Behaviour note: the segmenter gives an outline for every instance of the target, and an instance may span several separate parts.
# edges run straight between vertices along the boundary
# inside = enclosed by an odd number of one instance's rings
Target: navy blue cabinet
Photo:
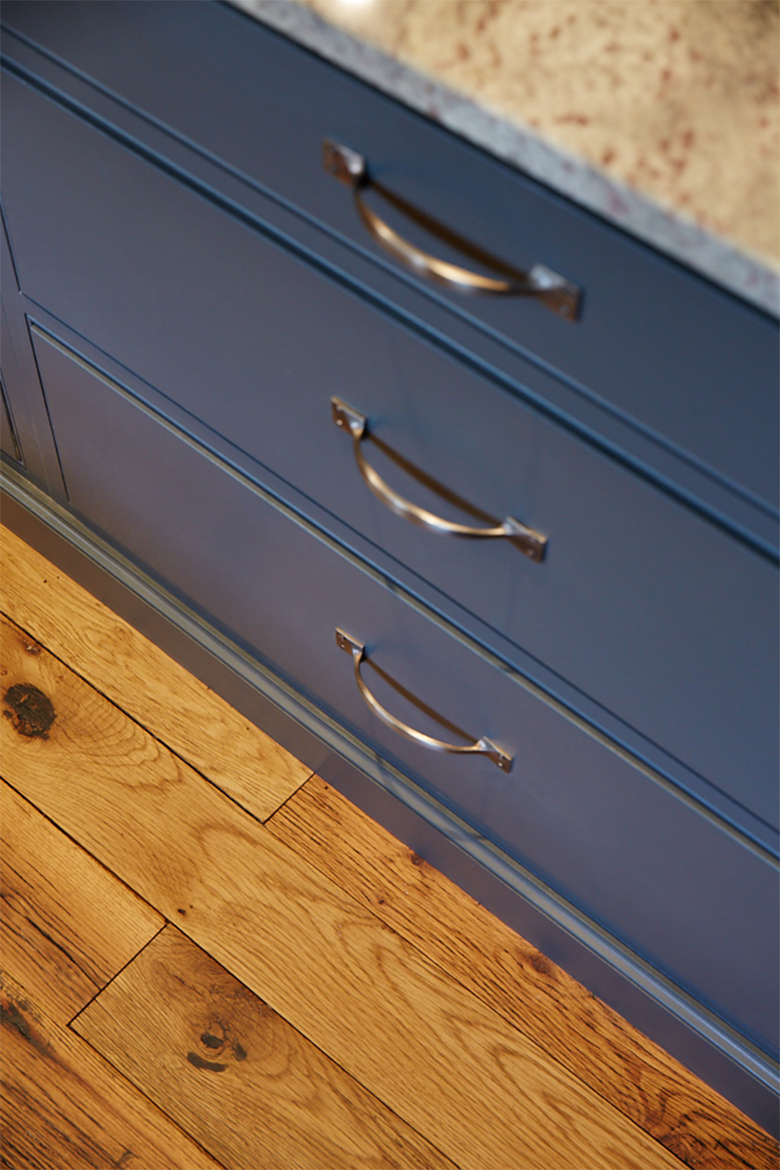
[[[508,344],[568,377],[577,390],[642,425],[657,438],[685,452],[777,512],[778,347],[774,322],[541,187],[268,29],[251,24],[243,14],[217,7],[158,0],[153,36],[142,4],[118,0],[111,4],[42,2],[3,4],[8,26],[58,55],[183,138],[198,145],[267,192],[286,201],[345,240],[379,258],[383,256],[354,211],[349,191],[325,172],[322,163],[322,138],[333,138],[366,156],[370,173],[395,196],[510,267],[525,271],[540,263],[583,289],[581,320],[576,328],[531,299],[489,296],[464,299],[456,293],[439,293],[456,311],[478,318]],[[456,264],[468,264],[459,251],[420,227],[369,189],[373,209],[412,242]],[[144,70],[137,69],[130,45],[143,52]]]
[[[663,1009],[663,1041],[683,1052],[695,1034],[698,1069],[767,1123],[777,1042],[777,563],[773,552],[777,328],[769,319],[223,5],[122,3],[7,5],[3,105],[3,202],[16,278],[3,280],[14,361],[7,388],[11,413],[29,420],[25,473],[5,417],[6,482],[77,531],[210,633],[236,648],[298,706],[343,737],[365,772],[417,807],[465,852],[479,844],[481,863],[567,933],[580,945]],[[398,270],[366,240],[349,191],[321,167],[322,138],[335,137],[366,154],[375,177],[432,216],[447,185],[447,224],[519,269],[543,262],[585,290],[577,322],[528,297],[459,299]],[[353,655],[336,644],[338,628],[366,647],[360,670],[382,708],[418,732],[480,751],[441,755],[392,728],[359,692]],[[478,538],[435,532],[435,526],[502,529],[505,535]],[[438,247],[435,238],[402,225],[419,246]]]
[[[470,371],[468,367],[402,326],[145,160],[14,79],[6,84],[5,200],[13,228],[26,241],[19,260],[24,292],[200,420],[417,572],[774,828],[778,828],[778,756],[773,714],[778,709],[777,576],[772,564],[680,504]],[[388,512],[360,481],[350,441],[331,424],[331,397],[343,396],[368,417],[371,434],[439,482],[500,520],[510,514],[548,538],[544,562],[535,564],[507,540],[453,541],[412,526]],[[429,509],[459,517],[447,501],[392,466],[375,443],[366,442],[366,455],[396,487]],[[747,678],[751,679],[751,704],[742,702]],[[69,169],[59,166],[57,150],[67,152]]]

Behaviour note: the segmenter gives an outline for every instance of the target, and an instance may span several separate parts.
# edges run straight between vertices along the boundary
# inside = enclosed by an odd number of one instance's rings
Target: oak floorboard
[[[458,1165],[493,1170],[652,1170],[682,1166],[678,1159],[317,870],[47,652],[25,656],[12,626],[5,658],[9,682],[34,686],[51,701],[55,715],[46,739],[22,736],[9,719],[0,719],[3,762],[8,781],[83,846],[399,1116]]]
[[[311,771],[156,646],[5,527],[0,527],[1,606],[20,626],[178,754],[259,819],[264,820],[310,776]]]
[[[322,1170],[325,1166],[344,1170],[371,1170],[377,1168],[454,1170],[454,1165],[184,935],[170,924],[75,1020],[72,1027],[187,1132],[231,1170]]]
[[[0,786],[0,904],[0,950],[4,972],[23,985],[41,1010],[56,1023],[64,1026],[93,996],[161,930],[165,920],[3,782]]]
[[[83,1040],[47,1018],[32,1001],[26,989],[3,973],[0,977],[0,1033],[2,1037],[0,1165],[11,1170],[203,1170],[219,1170],[220,1164],[186,1135]]]
[[[436,870],[315,775],[266,824],[273,833],[416,946],[480,998],[638,1124],[695,1170],[732,1170],[736,1167],[775,1170],[780,1162],[776,1141],[722,1096],[710,1088]]]

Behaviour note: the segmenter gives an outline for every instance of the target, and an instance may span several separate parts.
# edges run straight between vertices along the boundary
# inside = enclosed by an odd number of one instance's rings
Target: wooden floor
[[[457,888],[380,828],[10,532],[2,538],[2,869],[3,893],[2,1007],[3,1165],[19,1170],[63,1170],[77,1167],[344,1170],[349,1167],[457,1167],[485,1170],[778,1166],[777,1146],[769,1137]]]

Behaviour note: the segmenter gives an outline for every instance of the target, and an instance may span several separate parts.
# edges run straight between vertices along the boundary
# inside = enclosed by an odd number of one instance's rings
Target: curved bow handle
[[[395,732],[432,751],[456,754],[474,754],[485,755],[505,773],[511,770],[513,760],[503,752],[489,739],[482,737],[472,743],[464,745],[455,745],[436,739],[409,726],[390,713],[374,696],[363,679],[360,670],[361,665],[367,658],[364,646],[341,629],[336,629],[336,641],[339,648],[352,655],[355,678],[359,690],[367,705],[377,717]]]
[[[541,264],[536,264],[518,279],[512,280],[485,276],[439,259],[412,244],[394,230],[366,204],[360,192],[372,184],[365,158],[349,148],[325,138],[323,145],[323,165],[327,171],[352,188],[356,208],[361,220],[369,233],[381,246],[418,275],[464,293],[506,294],[536,297],[566,320],[575,321],[579,315],[582,291],[576,285]]]
[[[489,527],[472,527],[448,521],[410,502],[396,492],[366,460],[362,448],[362,441],[368,437],[368,419],[336,397],[331,400],[333,422],[336,426],[350,434],[353,441],[353,450],[360,474],[370,489],[393,513],[418,526],[437,534],[464,538],[507,538],[533,561],[540,562],[544,559],[547,541],[545,536],[523,524],[513,517],[507,517],[500,525]]]

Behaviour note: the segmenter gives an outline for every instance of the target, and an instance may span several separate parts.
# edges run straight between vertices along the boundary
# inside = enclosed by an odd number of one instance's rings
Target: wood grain
[[[196,1144],[84,1042],[68,1030],[46,1019],[31,1001],[25,989],[3,974],[0,978],[0,1019],[2,1039],[2,1142],[0,1164],[13,1170],[81,1170],[87,1168],[134,1170],[218,1170],[220,1164]]]
[[[4,766],[12,784],[213,957],[455,1163],[471,1167],[584,1169],[678,1167],[680,1161],[313,867],[47,653],[26,657],[14,635],[7,639],[8,682],[37,686],[50,700],[57,714],[46,739],[22,737],[8,718],[0,720]]]
[[[692,1167],[731,1170],[736,1167],[775,1170],[780,1161],[774,1139],[490,913],[320,779],[314,776],[267,824],[271,831],[420,949],[454,977]]]
[[[264,821],[311,774],[309,770],[187,671],[6,528],[0,528],[0,559],[3,607],[35,639],[60,658],[250,812]]]
[[[0,829],[2,848],[0,855],[2,914],[0,929],[3,971],[26,987],[36,1003],[52,1021],[64,1025],[164,926],[164,919],[46,819],[34,807],[3,783]]]
[[[452,1164],[239,982],[174,927],[168,926],[74,1022],[74,1029],[216,1157],[234,1170],[320,1170],[324,1167],[361,1170],[372,1168],[454,1168]]]

